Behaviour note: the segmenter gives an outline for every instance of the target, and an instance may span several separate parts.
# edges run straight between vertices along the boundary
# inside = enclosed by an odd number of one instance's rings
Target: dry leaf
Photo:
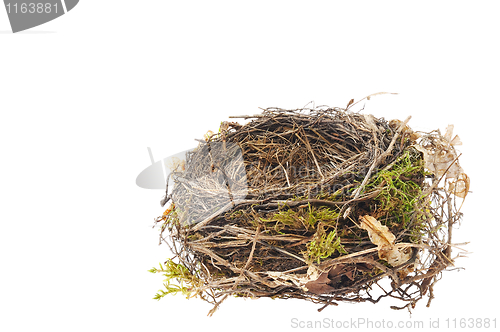
[[[452,139],[454,125],[448,125],[446,129],[445,135],[431,143],[427,143],[414,145],[414,148],[423,153],[423,158],[425,162],[425,167],[439,178],[440,178],[446,173],[445,178],[450,180],[448,191],[458,197],[465,198],[468,192],[470,184],[470,180],[462,168],[457,161],[458,157],[457,151],[455,150],[454,146],[463,144],[462,143],[459,136],[457,135]]]
[[[306,283],[305,286],[309,292],[316,294],[323,294],[330,293],[336,289],[327,284],[331,281],[328,277],[328,272],[325,272],[320,275],[317,279]]]
[[[320,279],[321,275],[320,270],[316,267],[314,265],[310,265],[307,272],[305,276],[298,276],[294,274],[290,274],[276,271],[267,272],[268,276],[274,279],[276,284],[285,284],[291,281],[295,285],[302,288],[304,291],[308,291],[308,288],[306,286],[309,282],[313,282]]]
[[[379,249],[379,258],[380,258],[388,262],[392,266],[398,266],[403,264],[409,260],[412,255],[412,251],[410,247],[400,248],[388,247],[390,248],[383,248]]]
[[[449,186],[448,191],[456,196],[461,198],[465,198],[468,193],[470,186],[470,178],[465,173],[461,173],[453,182],[450,182]]]
[[[372,272],[373,268],[373,266],[369,264],[365,263],[357,263],[356,266],[357,269],[364,272]]]
[[[451,124],[447,126],[446,131],[444,137],[448,142],[451,142],[451,138],[453,131],[454,127],[455,126]]]
[[[343,264],[337,264],[339,265],[332,266],[328,272],[324,272],[315,280],[309,281],[304,285],[308,292],[316,294],[327,294],[333,292],[336,288],[336,284],[341,281],[341,277],[345,275],[349,279],[354,282],[353,272],[356,266],[351,266]]]
[[[397,266],[403,264],[411,258],[412,253],[410,248],[397,248],[394,246],[395,242],[395,237],[385,225],[381,225],[380,221],[369,215],[360,216],[360,228],[367,230],[370,239],[372,243],[378,246],[378,250],[379,258],[385,260],[392,266]]]
[[[456,136],[452,139],[454,140],[451,140],[450,144],[454,146],[461,145],[462,145],[462,143],[458,135],[454,135]]]
[[[378,220],[371,216],[366,215],[361,217],[360,216],[361,223],[360,228],[367,230],[370,238],[371,242],[379,247],[386,247],[394,245],[395,238],[394,234],[391,233],[387,227],[382,225]]]
[[[345,268],[344,270],[345,265],[344,264],[340,264],[333,267],[332,267],[328,273],[328,277],[330,280],[330,284],[333,285],[341,280],[341,276],[345,273]]]

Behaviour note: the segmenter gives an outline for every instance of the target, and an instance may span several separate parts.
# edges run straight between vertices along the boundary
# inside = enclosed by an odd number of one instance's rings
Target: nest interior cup
[[[388,296],[402,300],[402,306],[391,306],[395,309],[412,308],[430,292],[442,271],[453,262],[451,237],[453,225],[462,217],[455,201],[466,197],[470,181],[459,164],[455,146],[459,141],[458,135],[452,139],[452,126],[443,136],[438,130],[427,133],[414,132],[405,121],[384,119],[343,109],[323,108],[288,110],[270,107],[260,114],[240,117],[251,120],[246,123],[222,122],[218,133],[207,135],[197,148],[187,153],[185,166],[172,172],[174,187],[162,202],[169,205],[165,213],[156,219],[161,231],[160,240],[169,246],[175,256],[151,271],[166,274],[165,288],[154,297],[159,299],[168,294],[182,292],[188,297],[199,297],[213,304],[212,314],[229,295],[244,297],[299,298],[322,304],[322,308],[340,301],[376,303]],[[371,291],[376,283],[384,291],[377,295]]]

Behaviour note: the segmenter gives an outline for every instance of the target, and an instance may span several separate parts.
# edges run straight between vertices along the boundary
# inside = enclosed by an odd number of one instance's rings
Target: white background
[[[1,142],[0,223],[0,331],[164,331],[207,330],[227,328],[242,330],[291,330],[291,319],[318,320],[325,318],[345,320],[356,319],[419,321],[440,320],[440,327],[446,327],[445,318],[496,318],[500,324],[495,302],[498,298],[498,171],[499,63],[498,34],[500,27],[497,2],[479,1],[394,1],[304,2],[250,1],[93,1],[83,0],[69,13],[49,23],[18,34],[11,34],[6,12],[0,7],[0,136]],[[472,180],[471,191],[462,209],[466,218],[454,234],[456,242],[469,241],[470,257],[456,262],[466,270],[445,272],[435,289],[436,298],[428,309],[423,299],[410,316],[407,311],[390,310],[391,300],[376,304],[342,304],[317,313],[318,306],[304,301],[228,299],[212,318],[205,317],[211,306],[197,299],[186,300],[179,295],[158,302],[151,299],[161,286],[162,278],[146,271],[171,255],[166,246],[158,246],[157,230],[151,228],[154,218],[163,212],[159,204],[163,191],[141,189],[135,185],[136,176],[151,163],[146,148],[152,146],[156,160],[192,147],[207,130],[218,130],[218,124],[230,115],[259,113],[258,107],[300,108],[309,102],[344,107],[351,98],[357,100],[381,90],[400,94],[378,96],[366,103],[364,112],[389,119],[412,117],[410,124],[416,130],[444,129],[452,122],[463,142],[461,164]]]

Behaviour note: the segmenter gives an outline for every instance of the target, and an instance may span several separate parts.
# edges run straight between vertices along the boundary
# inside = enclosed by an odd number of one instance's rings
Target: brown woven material
[[[170,203],[169,209],[156,220],[161,227],[161,241],[170,245],[173,255],[170,265],[185,268],[185,274],[177,279],[183,292],[189,297],[197,296],[215,305],[211,314],[228,295],[244,297],[299,298],[322,304],[321,308],[343,301],[378,303],[384,296],[401,300],[401,305],[393,309],[414,307],[417,301],[427,296],[432,299],[434,285],[445,268],[453,264],[451,239],[453,226],[462,217],[455,200],[464,198],[468,190],[468,179],[460,167],[451,134],[413,132],[405,121],[381,119],[336,108],[325,108],[290,110],[270,108],[257,115],[240,117],[251,119],[247,123],[223,122],[219,132],[208,136],[196,150],[190,152],[184,165],[171,174],[175,187],[165,198],[163,204]]]

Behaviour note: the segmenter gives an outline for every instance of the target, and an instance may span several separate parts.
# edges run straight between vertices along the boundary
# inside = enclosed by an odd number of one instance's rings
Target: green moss
[[[339,216],[339,212],[333,209],[325,207],[317,207],[307,204],[308,205],[297,209],[291,209],[287,207],[284,207],[279,211],[270,216],[268,219],[260,218],[260,221],[266,224],[274,224],[274,228],[279,234],[284,228],[297,230],[304,229],[307,231],[314,231],[318,223],[321,222],[327,225],[335,226]]]
[[[380,189],[380,192],[373,202],[374,204],[373,209],[379,217],[379,220],[390,228],[400,229],[408,227],[411,222],[411,234],[408,239],[412,240],[412,242],[418,241],[423,230],[424,213],[419,213],[418,209],[423,208],[419,205],[422,201],[422,183],[424,178],[427,174],[424,167],[424,163],[419,152],[411,148],[403,153],[389,169],[383,169],[373,176],[365,188],[368,190]]]
[[[237,210],[232,212],[230,212],[232,213],[227,216],[227,219],[232,220],[234,220],[240,218],[244,215],[244,212],[241,210]]]
[[[192,275],[184,265],[175,263],[169,258],[165,263],[164,267],[160,262],[160,269],[154,268],[150,269],[149,272],[154,273],[162,273],[166,278],[164,281],[165,290],[159,290],[153,299],[159,300],[169,294],[174,294],[181,293],[188,298],[192,296],[192,293],[200,286],[200,280],[196,276]],[[171,283],[175,280],[178,283]]]
[[[306,254],[307,258],[311,261],[316,261],[319,265],[321,259],[325,259],[333,255],[336,251],[342,254],[348,254],[344,248],[341,244],[341,239],[337,235],[335,230],[330,231],[327,235],[322,224],[320,224],[316,233],[312,241],[307,244],[307,250]]]

